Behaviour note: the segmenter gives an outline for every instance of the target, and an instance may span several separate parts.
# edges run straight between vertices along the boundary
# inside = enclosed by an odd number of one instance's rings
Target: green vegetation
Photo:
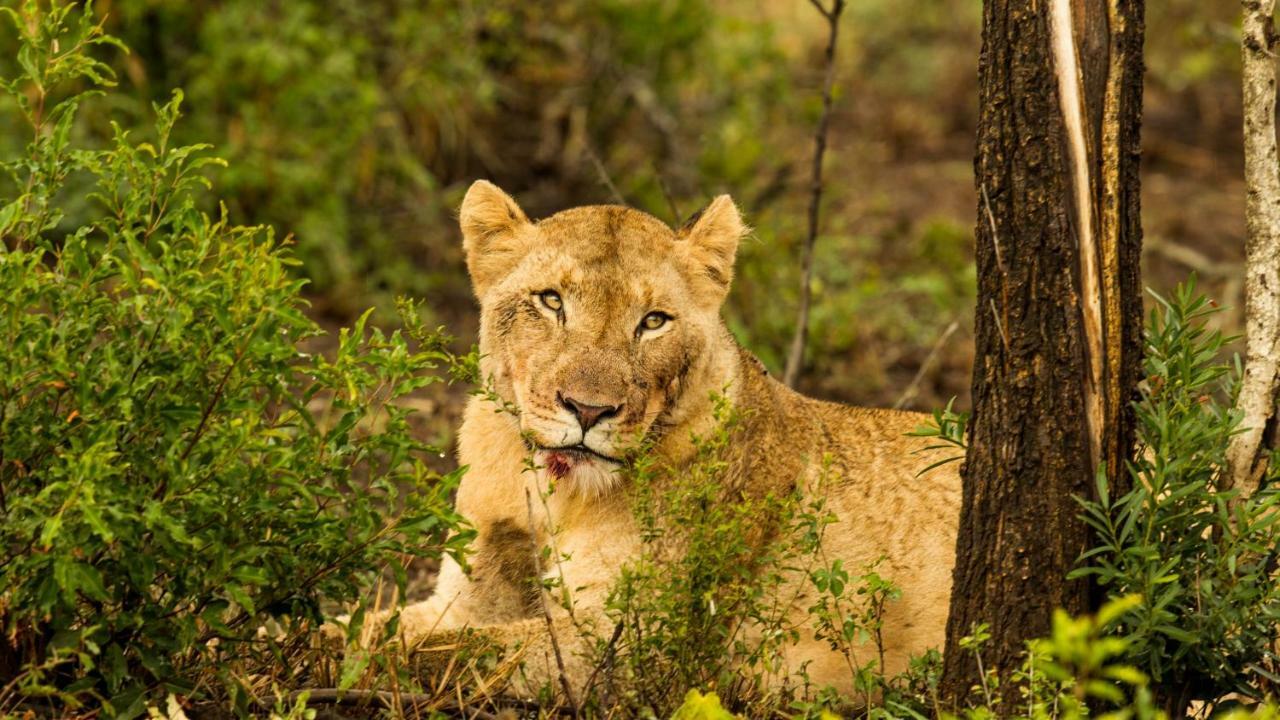
[[[622,628],[616,649],[621,665],[607,681],[623,687],[617,701],[629,715],[668,716],[688,688],[719,687],[726,703],[762,716],[775,713],[763,685],[776,665],[781,648],[793,640],[786,621],[787,609],[768,602],[787,583],[784,567],[813,557],[820,534],[812,534],[793,547],[787,534],[777,532],[797,518],[798,498],[747,498],[726,489],[724,456],[739,418],[722,398],[718,403],[718,428],[711,436],[697,439],[697,458],[687,472],[675,474],[643,457],[629,473],[634,508],[645,542],[641,556],[624,568],[608,602],[609,621]],[[763,540],[777,533],[780,537],[766,557],[759,557]]]
[[[1220,332],[1210,332],[1203,324],[1217,310],[1188,283],[1167,299],[1158,297],[1147,325],[1145,375],[1136,409],[1140,442],[1130,469],[1132,489],[1116,498],[1105,476],[1098,479],[1098,502],[1085,503],[1086,519],[1097,532],[1101,544],[1087,554],[1080,575],[1094,575],[1110,595],[1133,594],[1142,601],[1119,625],[1117,632],[1128,639],[1128,660],[1147,670],[1163,694],[1185,701],[1214,701],[1233,692],[1258,701],[1275,688],[1277,659],[1272,646],[1280,616],[1280,587],[1275,583],[1280,495],[1272,486],[1280,474],[1280,464],[1273,460],[1259,492],[1242,499],[1239,490],[1219,487],[1226,469],[1225,452],[1241,418],[1229,403],[1239,382],[1239,371],[1219,361],[1224,340]]]
[[[21,34],[20,73],[3,84],[29,126],[26,152],[6,161],[0,214],[0,562],[0,710],[47,695],[68,709],[102,707],[109,716],[133,717],[165,693],[230,698],[245,708],[246,678],[263,670],[289,677],[320,616],[320,601],[364,598],[383,565],[399,566],[402,557],[459,552],[466,541],[448,501],[457,473],[441,478],[423,464],[430,448],[414,438],[398,398],[438,378],[431,370],[446,357],[436,346],[414,351],[399,334],[387,336],[361,321],[341,334],[330,357],[308,354],[304,344],[321,332],[307,317],[288,249],[262,227],[242,227],[200,211],[209,167],[221,164],[201,147],[172,144],[181,95],[155,109],[156,124],[149,142],[118,128],[109,148],[84,150],[73,143],[77,111],[94,90],[112,84],[112,72],[90,53],[114,41],[71,4],[46,10],[30,2],[2,13]],[[76,208],[77,226],[68,228],[68,206]]]
[[[1101,703],[1117,708],[1102,716],[1116,720],[1126,719],[1151,720],[1162,717],[1154,706],[1146,677],[1136,668],[1118,662],[1126,643],[1123,639],[1107,636],[1112,625],[1137,604],[1137,597],[1111,601],[1096,616],[1074,619],[1061,612],[1054,616],[1052,635],[1029,646],[1025,665],[1014,679],[1023,685],[1024,706],[1016,708],[999,708],[995,684],[999,681],[994,673],[988,674],[975,692],[975,698],[983,703],[964,710],[959,716],[965,720],[985,720],[1002,717],[1030,720],[1077,720],[1090,716],[1089,703]],[[957,717],[941,710],[930,697],[917,696],[915,708],[901,699],[887,699],[882,705],[866,706],[856,716],[888,720],[894,718]],[[718,697],[691,691],[672,717],[712,720],[731,720],[738,717],[723,708]],[[964,651],[980,654],[985,630],[980,627],[975,635],[967,639]],[[803,715],[825,719],[839,717],[827,709]]]
[[[899,590],[868,567],[860,577],[819,551],[825,530],[836,518],[825,506],[821,479],[815,487],[786,496],[748,497],[725,481],[725,455],[739,418],[723,398],[717,403],[718,427],[710,436],[696,439],[697,459],[682,473],[659,467],[643,456],[630,470],[628,482],[645,546],[639,557],[624,568],[606,607],[609,621],[620,630],[611,643],[597,637],[598,651],[618,656],[603,684],[616,690],[609,706],[632,716],[665,717],[677,709],[675,704],[689,688],[718,687],[721,701],[751,717],[815,713],[831,702],[841,707],[848,701],[810,683],[802,668],[799,678],[788,677],[782,654],[800,639],[802,630],[794,625],[791,608],[776,599],[813,594],[810,612],[817,635],[845,655],[866,700],[891,684],[884,679],[882,653],[872,652],[860,663],[854,650],[868,644],[880,648],[879,626],[885,604],[896,598]]]

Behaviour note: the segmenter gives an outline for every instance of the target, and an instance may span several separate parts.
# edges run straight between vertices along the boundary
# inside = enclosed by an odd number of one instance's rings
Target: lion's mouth
[[[622,464],[623,460],[605,455],[590,448],[583,444],[570,446],[551,447],[538,445],[537,450],[546,455],[544,464],[549,473],[558,479],[567,476],[574,466],[584,462],[601,461],[616,465]]]
[[[594,458],[617,464],[621,464],[623,460],[619,458],[608,456],[594,450],[581,443],[576,445],[555,447],[547,446],[538,446],[539,450],[550,453],[559,453],[568,455],[575,458],[584,459]]]

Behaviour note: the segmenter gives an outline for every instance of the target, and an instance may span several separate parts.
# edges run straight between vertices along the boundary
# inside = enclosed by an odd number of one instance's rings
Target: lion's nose
[[[584,434],[601,420],[618,415],[623,405],[593,405],[581,402],[557,392],[557,401],[572,413],[577,419]]]

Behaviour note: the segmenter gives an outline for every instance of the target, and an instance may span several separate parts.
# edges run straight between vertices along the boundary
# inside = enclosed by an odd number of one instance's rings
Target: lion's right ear
[[[532,245],[533,224],[513,199],[494,184],[484,180],[478,180],[470,186],[461,205],[459,216],[467,265],[477,297],[512,270]]]

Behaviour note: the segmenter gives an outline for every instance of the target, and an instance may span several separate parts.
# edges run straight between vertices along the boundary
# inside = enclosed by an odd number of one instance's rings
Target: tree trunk
[[[1025,640],[1046,634],[1054,607],[1081,614],[1095,605],[1091,587],[1083,580],[1068,582],[1065,577],[1092,542],[1074,497],[1092,497],[1094,471],[1106,471],[1113,484],[1126,485],[1123,462],[1133,447],[1131,405],[1141,368],[1142,299],[1139,272],[1141,239],[1138,171],[1142,81],[1143,0],[986,0],[984,8],[976,179],[978,197],[976,351],[968,454],[962,471],[964,487],[942,686],[944,698],[963,706],[979,679],[975,656],[959,647],[976,623],[989,624],[991,639],[982,650],[983,666],[1004,678],[1021,663]],[[1009,711],[1018,693],[1011,682],[1000,684]]]
[[[1267,448],[1263,441],[1265,428],[1275,413],[1277,377],[1280,372],[1280,162],[1278,158],[1275,114],[1277,73],[1275,56],[1276,34],[1272,18],[1276,0],[1244,0],[1242,23],[1243,90],[1247,247],[1245,280],[1247,363],[1236,407],[1242,412],[1241,433],[1234,437],[1228,452],[1229,474],[1224,485],[1239,487],[1244,494],[1252,493],[1266,468]]]

